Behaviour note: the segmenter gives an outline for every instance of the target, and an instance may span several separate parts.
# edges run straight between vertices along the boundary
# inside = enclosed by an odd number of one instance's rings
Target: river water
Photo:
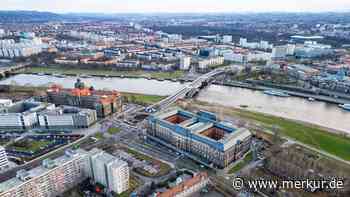
[[[225,106],[238,107],[242,105],[247,105],[249,110],[280,116],[286,118],[298,120],[350,133],[350,112],[345,111],[333,104],[329,104],[322,102],[311,102],[305,99],[294,97],[281,98],[267,95],[260,91],[255,91],[247,89],[215,85],[211,85],[199,93],[198,100],[213,103],[220,104]],[[176,82],[151,80],[145,79],[111,78],[100,78],[96,77],[92,78],[82,79],[86,84],[94,86],[97,89],[115,89],[124,92],[159,95],[163,96],[168,95],[181,88],[184,84]],[[60,84],[66,88],[72,88],[77,77],[71,77],[61,78],[50,76],[43,76],[20,74],[0,81],[0,84],[12,84],[38,86],[46,85],[50,83],[55,83]]]

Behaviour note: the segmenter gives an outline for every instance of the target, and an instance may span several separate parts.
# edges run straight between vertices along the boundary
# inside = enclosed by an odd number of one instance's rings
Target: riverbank
[[[313,91],[306,92],[301,90],[293,89],[288,89],[281,87],[271,86],[257,85],[249,83],[242,82],[236,81],[231,81],[229,82],[222,82],[224,83],[215,82],[212,84],[218,85],[248,89],[256,91],[263,91],[272,89],[280,91],[285,93],[291,96],[307,99],[309,100],[311,98],[315,100],[313,101],[321,101],[327,103],[333,104],[337,104],[337,105],[346,103],[350,102],[349,96],[343,98],[339,96],[335,96],[337,97],[322,94],[318,94],[315,92],[311,92]]]
[[[249,122],[253,122],[258,125],[262,125],[266,129],[270,130],[274,127],[278,128],[279,133],[282,135],[300,142],[315,148],[336,156],[345,160],[350,161],[350,138],[344,134],[341,134],[337,131],[325,128],[307,123],[278,117],[261,113],[230,107],[213,104],[211,104],[204,102],[194,101],[190,106],[197,109],[202,109],[210,111],[216,111],[220,110],[225,115],[245,120]]]
[[[163,96],[151,95],[149,95],[133,93],[122,92],[122,96],[124,97],[125,101],[142,105],[150,105],[158,102],[167,97]]]
[[[91,69],[70,68],[54,66],[48,67],[31,67],[24,69],[26,70],[15,72],[18,74],[36,74],[40,73],[49,75],[56,74],[66,75],[68,76],[87,75],[101,77],[118,77],[139,78],[148,78],[166,80],[172,80],[184,77],[185,73],[182,71],[163,72],[161,71],[145,71],[141,70],[121,71],[113,70]]]
[[[44,86],[37,87],[29,86],[22,86],[10,85],[6,87],[4,86],[6,85],[1,85],[0,92],[0,96],[1,95],[5,98],[11,98],[10,96],[15,94],[18,93],[26,93],[27,98],[34,96],[39,92],[46,91],[48,87]],[[165,98],[165,96],[152,95],[135,93],[125,92],[121,92],[121,94],[126,102],[130,102],[139,104],[144,105],[150,105],[158,102]],[[6,97],[6,93],[8,96]]]

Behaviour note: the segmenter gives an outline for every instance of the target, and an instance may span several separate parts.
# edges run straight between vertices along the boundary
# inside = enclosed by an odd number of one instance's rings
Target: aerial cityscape
[[[0,197],[240,197],[350,197],[350,1],[338,0],[300,1],[250,0],[244,1],[220,0],[216,1],[202,0],[179,1],[140,0],[120,1],[100,0],[78,1],[2,0],[0,10]]]

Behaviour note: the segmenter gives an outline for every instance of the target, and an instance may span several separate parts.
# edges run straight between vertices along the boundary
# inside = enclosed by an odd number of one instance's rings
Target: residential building
[[[108,192],[114,192],[119,194],[129,189],[129,168],[127,163],[101,150],[97,149],[90,150],[91,157],[90,155],[90,177],[95,181],[93,182],[101,184],[105,186]]]
[[[189,70],[191,63],[191,57],[185,56],[184,57],[180,57],[180,70]]]
[[[215,115],[209,112],[205,112],[201,111],[197,113],[193,113],[177,108],[171,108],[165,111],[153,114],[149,117],[148,122],[147,135],[151,138],[163,142],[171,147],[183,152],[188,153],[206,164],[215,166],[220,168],[224,168],[234,161],[240,158],[250,149],[251,135],[250,131],[245,128],[238,128],[230,123],[220,122]]]
[[[86,171],[88,162],[88,153],[79,149],[75,151],[71,150],[67,150],[64,155],[52,160],[50,159],[45,159],[40,166],[27,171],[25,170],[21,170],[17,172],[17,176],[1,183],[0,184],[0,196],[3,197],[51,197],[57,196],[77,185],[87,177]]]
[[[239,44],[241,47],[253,49],[264,49],[262,50],[272,49],[273,47],[273,46],[271,43],[270,45],[268,41],[263,41],[263,40],[259,42],[248,42],[246,38],[240,38]]]
[[[204,70],[208,69],[211,65],[212,66],[220,65],[224,63],[224,57],[220,56],[216,56],[218,57],[213,57],[205,59],[200,59],[198,62],[198,66],[199,70]]]
[[[287,55],[288,50],[287,46],[283,45],[284,46],[275,46],[272,50],[272,58],[275,59],[282,59],[286,57]]]
[[[295,56],[298,58],[318,58],[324,56],[331,55],[335,52],[331,49],[333,48],[329,45],[319,44],[315,41],[305,41],[304,45],[300,46],[297,46],[295,49]]]
[[[6,35],[6,33],[4,29],[0,29],[0,37],[2,37]]]
[[[209,182],[209,178],[206,172],[201,172],[186,180],[183,180],[180,178],[177,179],[177,183],[174,187],[170,187],[170,188],[163,192],[158,193],[154,196],[159,197],[175,197],[173,196],[184,197],[191,196],[195,193],[200,191],[202,189],[207,186]]]
[[[2,170],[6,168],[7,166],[8,168],[8,158],[4,147],[0,146],[0,170]]]
[[[20,42],[15,42],[15,40],[10,39],[4,40],[0,40],[0,57],[12,58],[19,57],[28,57],[28,56],[37,54],[42,52],[44,48],[48,47],[44,44],[43,44],[40,38],[32,37],[31,38],[21,39]]]
[[[222,39],[222,41],[225,45],[226,44],[232,43],[232,36],[230,35],[224,35]]]

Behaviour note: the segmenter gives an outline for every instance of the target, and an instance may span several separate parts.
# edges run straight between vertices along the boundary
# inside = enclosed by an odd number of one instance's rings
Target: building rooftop
[[[74,114],[79,114],[83,115],[89,113],[89,111],[93,111],[93,110],[82,108],[73,107],[69,106],[63,106],[53,107],[55,106],[47,108],[43,111],[40,112],[40,115],[53,115],[51,116],[57,115]]]
[[[0,111],[0,112],[5,113],[21,113],[23,114],[36,112],[44,110],[49,106],[53,104],[41,103],[43,102],[37,102],[29,100],[24,100],[26,101],[21,101],[8,106],[4,106]]]
[[[218,120],[215,114],[208,112],[201,111],[197,113],[193,113],[185,111],[179,108],[172,108],[168,110],[163,112],[159,112],[151,116],[150,120],[156,120],[163,126],[169,128],[173,131],[181,135],[189,136],[194,139],[202,142],[222,151],[224,151],[228,149],[251,135],[251,133],[245,128],[239,128],[235,125],[222,122]]]
[[[82,156],[87,155],[87,152],[81,149],[77,149],[79,150],[67,150],[64,155],[61,156],[52,160],[44,160],[42,165],[27,171],[23,170],[21,170],[17,172],[17,176],[10,179],[1,183],[0,184],[0,194],[9,190],[14,187],[18,186],[32,179],[33,178],[41,176],[56,168],[65,164],[66,163],[71,161],[79,156]]]

